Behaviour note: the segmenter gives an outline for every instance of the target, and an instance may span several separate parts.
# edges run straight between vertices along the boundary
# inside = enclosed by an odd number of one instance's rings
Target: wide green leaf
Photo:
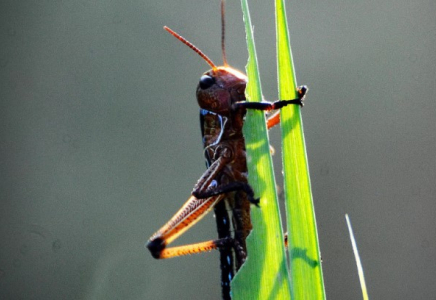
[[[251,213],[253,228],[247,240],[247,246],[248,258],[241,269],[232,281],[232,299],[290,299],[289,277],[284,246],[284,236],[283,236],[276,190],[268,139],[265,117],[263,112],[250,110],[247,114],[244,126],[244,133],[247,153],[248,173],[249,184],[253,187],[256,197],[260,197],[260,208],[252,207]],[[251,22],[248,7],[247,0],[242,0],[242,7],[247,38],[249,57],[248,63],[246,68],[248,79],[246,94],[248,101],[262,101],[262,95]]]

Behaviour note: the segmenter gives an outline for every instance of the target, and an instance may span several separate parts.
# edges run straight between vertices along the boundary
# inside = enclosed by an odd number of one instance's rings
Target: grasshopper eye
[[[202,75],[204,76],[201,76],[199,83],[200,88],[203,90],[210,88],[215,82],[215,79],[213,77],[206,75]]]

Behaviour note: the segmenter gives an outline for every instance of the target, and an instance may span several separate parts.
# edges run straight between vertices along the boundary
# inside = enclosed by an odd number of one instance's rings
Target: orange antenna
[[[194,45],[188,41],[180,35],[175,32],[166,26],[164,26],[164,29],[190,48],[203,58],[212,68],[212,69],[216,70],[217,68],[216,66],[208,56],[207,56],[199,49]]]
[[[221,42],[222,54],[223,62],[224,66],[228,66],[225,49],[225,0],[222,0],[221,3],[221,24],[222,29]]]

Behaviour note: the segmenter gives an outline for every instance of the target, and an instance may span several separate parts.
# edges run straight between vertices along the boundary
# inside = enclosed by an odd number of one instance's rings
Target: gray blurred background
[[[220,295],[218,253],[212,253],[161,261],[153,260],[143,244],[187,199],[194,184],[205,168],[202,150],[195,90],[199,77],[209,66],[161,28],[166,24],[198,46],[217,63],[221,63],[219,0],[153,1],[23,1],[1,1],[0,11],[0,299],[218,299]],[[334,1],[287,1],[291,40],[298,82],[310,87],[303,115],[327,294],[329,299],[360,299],[361,293],[344,215],[350,213],[365,272],[370,298],[375,299],[435,299],[436,251],[435,185],[436,165],[436,1],[428,0]],[[273,1],[249,1],[253,23],[265,98],[277,99]],[[247,56],[240,1],[227,1],[228,60],[232,66],[244,70]],[[212,214],[178,240],[178,244],[206,240],[217,236]],[[271,131],[272,143],[280,150],[279,129]]]

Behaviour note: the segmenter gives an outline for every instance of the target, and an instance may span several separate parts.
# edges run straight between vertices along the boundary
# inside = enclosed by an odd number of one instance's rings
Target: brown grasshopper
[[[247,171],[245,145],[242,129],[247,108],[265,111],[275,110],[290,104],[302,105],[307,89],[304,85],[298,88],[298,98],[291,100],[281,100],[273,102],[247,102],[245,95],[247,77],[239,71],[230,67],[226,60],[224,42],[224,1],[221,1],[222,31],[222,51],[224,66],[216,66],[207,56],[191,43],[168,27],[163,28],[202,57],[212,68],[201,76],[196,92],[197,100],[200,107],[200,122],[207,168],[194,187],[190,197],[175,215],[151,237],[146,245],[154,258],[160,259],[173,257],[219,249],[220,253],[222,295],[223,299],[230,299],[230,282],[245,260],[247,255],[245,240],[252,228],[250,217],[250,204],[258,205],[259,200],[255,198],[254,193],[247,180]],[[218,239],[182,246],[166,247],[214,208],[218,232]],[[267,125],[268,129],[279,123],[279,110],[267,119]]]

